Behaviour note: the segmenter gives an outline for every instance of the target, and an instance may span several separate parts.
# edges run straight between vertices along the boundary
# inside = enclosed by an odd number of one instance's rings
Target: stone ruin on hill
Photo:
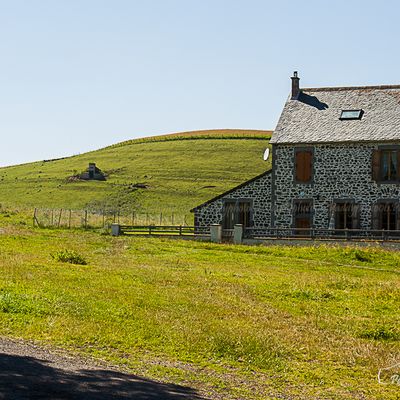
[[[85,180],[106,180],[106,178],[103,172],[97,167],[95,163],[89,163],[88,169],[79,176],[80,179]]]

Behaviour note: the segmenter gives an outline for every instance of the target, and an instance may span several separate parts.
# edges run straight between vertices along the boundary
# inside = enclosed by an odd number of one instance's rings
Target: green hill
[[[80,209],[89,206],[93,208],[114,207],[151,213],[172,212],[182,215],[187,215],[192,207],[270,168],[270,163],[263,161],[262,156],[270,137],[271,131],[216,130],[189,132],[132,140],[120,143],[95,151],[62,159],[48,160],[8,167],[0,168],[0,202],[6,206],[19,206]],[[94,162],[107,176],[106,181],[83,181],[72,177],[86,170],[89,162]]]

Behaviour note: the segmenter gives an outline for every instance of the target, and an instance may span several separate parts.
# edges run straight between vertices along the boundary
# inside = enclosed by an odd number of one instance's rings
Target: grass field
[[[190,216],[189,210],[196,205],[270,168],[270,163],[262,160],[263,151],[268,145],[269,131],[216,130],[182,133],[135,140],[122,143],[100,150],[59,160],[43,161],[4,168],[0,168],[0,198],[3,205],[12,207],[19,206],[83,209],[89,204],[93,207],[102,208],[106,206],[121,207],[143,213],[172,213]],[[69,181],[68,178],[85,170],[89,162],[95,162],[107,175],[107,182]],[[138,183],[146,185],[145,189],[138,189],[133,186]]]
[[[378,369],[400,362],[400,253],[375,249],[263,247],[220,245],[162,238],[112,237],[95,232],[32,229],[25,226],[26,221],[18,215],[1,214],[0,222],[0,335],[34,340],[110,361],[147,377],[189,385],[206,394],[225,399],[267,399],[272,398],[321,399],[398,399],[399,387],[395,385],[382,385],[377,382]],[[64,249],[75,252],[70,254],[87,265],[76,265],[56,260],[69,258]]]

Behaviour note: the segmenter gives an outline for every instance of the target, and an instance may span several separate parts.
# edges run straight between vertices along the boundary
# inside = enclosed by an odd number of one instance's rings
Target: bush
[[[354,253],[354,258],[359,261],[364,262],[371,262],[372,260],[371,253],[366,250],[364,250],[356,249]]]
[[[69,263],[77,265],[86,265],[87,263],[83,256],[80,255],[80,254],[73,250],[64,249],[64,250],[57,251],[56,253],[51,254],[51,256],[54,260],[66,263]]]
[[[398,331],[393,327],[389,327],[381,326],[374,329],[362,331],[359,336],[362,338],[366,339],[381,340],[391,340],[396,341],[400,340],[400,335]]]

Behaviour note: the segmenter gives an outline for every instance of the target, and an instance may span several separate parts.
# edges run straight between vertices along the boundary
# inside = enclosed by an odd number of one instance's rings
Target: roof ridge
[[[304,91],[336,91],[355,90],[376,89],[381,89],[379,90],[388,89],[400,89],[400,85],[377,85],[373,86],[364,86],[332,87],[328,87],[306,88],[302,88],[299,90]]]

